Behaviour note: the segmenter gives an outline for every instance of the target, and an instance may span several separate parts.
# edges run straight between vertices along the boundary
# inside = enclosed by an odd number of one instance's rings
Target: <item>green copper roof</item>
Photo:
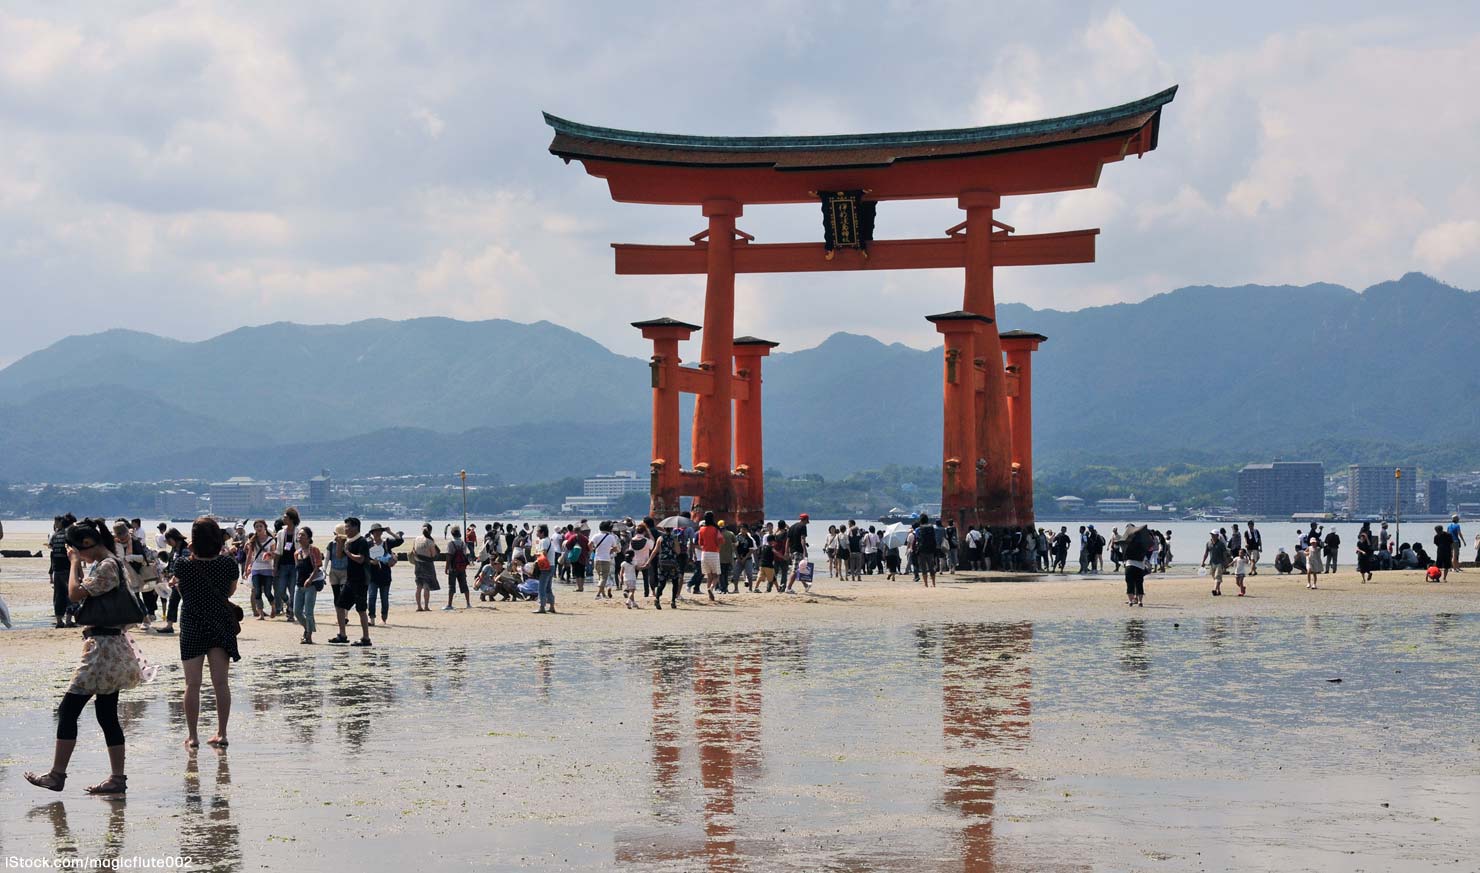
[[[971,143],[988,143],[996,141],[1068,133],[1084,128],[1108,124],[1158,110],[1175,99],[1177,85],[1153,95],[1117,106],[1074,115],[1011,124],[924,131],[813,136],[770,136],[716,137],[645,132],[586,125],[544,113],[544,120],[560,135],[600,142],[654,148],[720,152],[729,151],[765,151],[849,149]]]

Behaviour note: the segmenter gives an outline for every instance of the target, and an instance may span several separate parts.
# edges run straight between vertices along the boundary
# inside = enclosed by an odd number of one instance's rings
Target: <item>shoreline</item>
[[[814,628],[903,625],[924,622],[1175,620],[1186,618],[1357,614],[1406,615],[1473,611],[1480,603],[1480,571],[1454,573],[1448,583],[1428,583],[1420,571],[1388,571],[1363,584],[1354,570],[1322,575],[1320,590],[1306,590],[1302,576],[1262,574],[1246,578],[1250,596],[1239,598],[1231,576],[1226,577],[1223,597],[1213,598],[1207,578],[1194,575],[1152,575],[1146,579],[1147,607],[1126,607],[1121,576],[1114,575],[971,573],[939,576],[937,588],[927,589],[906,577],[890,583],[877,576],[858,583],[822,577],[808,594],[728,594],[711,604],[704,596],[685,595],[678,609],[655,610],[649,598],[638,611],[625,609],[620,596],[597,603],[592,584],[580,595],[569,584],[556,587],[557,615],[536,616],[534,601],[481,603],[444,613],[446,589],[434,593],[432,612],[414,612],[410,570],[395,575],[390,623],[371,628],[372,650],[438,646],[577,641]],[[322,642],[336,631],[334,612],[322,595],[316,612],[318,641],[314,647],[300,645],[301,627],[282,619],[259,621],[247,615],[240,640],[244,659],[257,655],[348,648]],[[79,630],[46,627],[0,630],[0,645],[8,664],[68,665],[78,656]],[[35,622],[37,614],[50,618],[50,590],[43,560],[12,559],[5,564],[30,563],[29,572],[0,575],[0,588],[16,617]],[[178,661],[178,638],[135,628],[130,633],[147,657],[159,665]],[[233,599],[240,604],[248,601],[244,585]],[[348,625],[352,638],[359,625],[353,612]]]

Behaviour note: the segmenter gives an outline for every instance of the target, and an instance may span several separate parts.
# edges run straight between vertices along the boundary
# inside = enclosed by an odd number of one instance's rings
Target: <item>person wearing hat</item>
[[[377,523],[370,528],[369,559],[367,563],[369,584],[368,603],[369,622],[372,626],[376,623],[374,616],[377,599],[380,605],[381,623],[386,625],[388,618],[390,585],[392,580],[392,568],[396,562],[395,549],[403,545],[404,537],[398,534],[392,536],[389,529]]]
[[[1211,592],[1212,596],[1221,596],[1221,584],[1225,568],[1228,564],[1229,548],[1217,529],[1210,531],[1210,538],[1205,548],[1205,552],[1200,566],[1207,567],[1213,580],[1214,586]]]
[[[326,550],[327,571],[326,578],[331,588],[332,600],[337,601],[340,588],[345,582],[348,560],[346,556],[344,547],[347,540],[345,524],[341,523],[335,527],[333,539],[328,543]]]

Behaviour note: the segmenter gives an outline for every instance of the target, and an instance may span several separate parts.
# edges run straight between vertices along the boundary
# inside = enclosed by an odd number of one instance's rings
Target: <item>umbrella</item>
[[[659,528],[664,529],[688,529],[696,526],[692,519],[682,515],[673,515],[662,520],[659,524]]]
[[[911,531],[911,525],[904,523],[894,523],[884,530],[882,541],[882,547],[888,549],[898,548],[904,546]]]

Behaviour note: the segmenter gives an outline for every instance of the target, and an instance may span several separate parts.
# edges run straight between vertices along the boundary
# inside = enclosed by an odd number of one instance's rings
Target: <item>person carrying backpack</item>
[[[927,514],[921,513],[919,520],[920,524],[915,533],[915,548],[916,564],[924,587],[935,587],[940,558],[942,540],[941,529],[931,521]]]

